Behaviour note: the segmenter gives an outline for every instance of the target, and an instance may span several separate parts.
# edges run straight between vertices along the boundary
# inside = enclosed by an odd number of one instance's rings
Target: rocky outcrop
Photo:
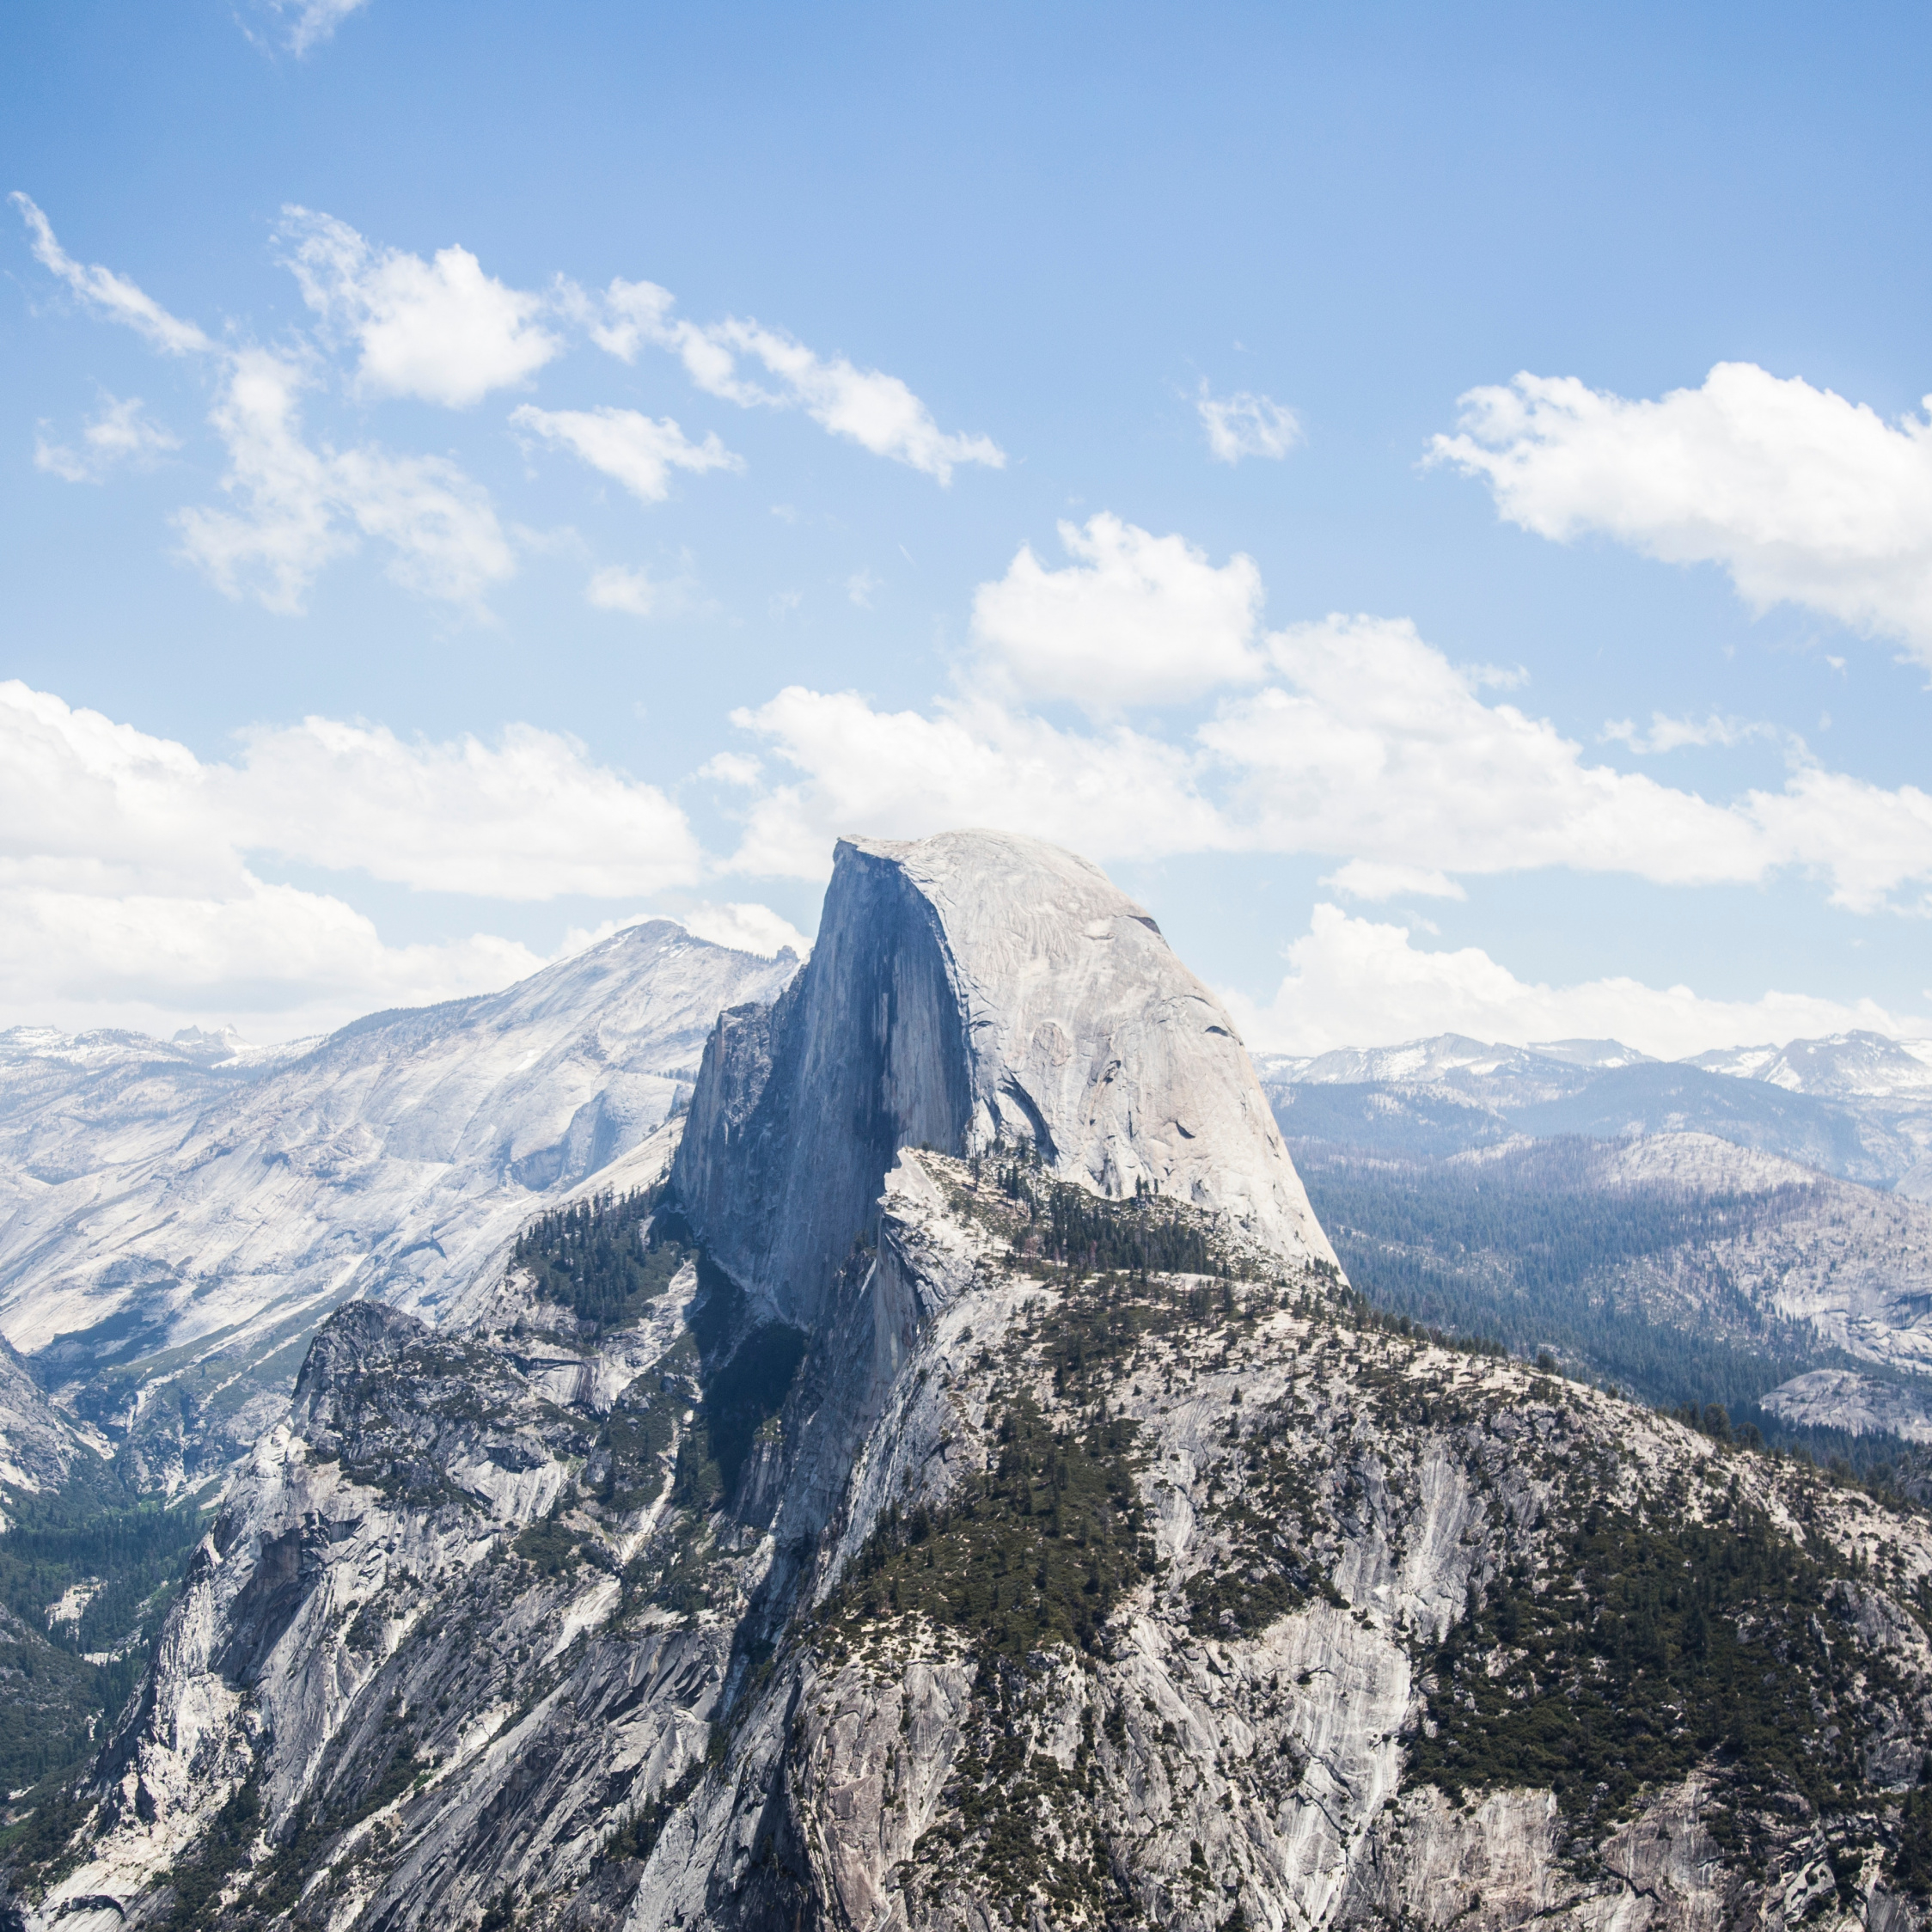
[[[16,1351],[0,1336],[0,1484],[31,1492],[56,1489],[66,1477],[77,1453],[89,1453],[76,1441],[71,1427],[48,1403]]]
[[[1913,1390],[1849,1370],[1813,1370],[1788,1379],[1761,1397],[1761,1406],[1770,1414],[1797,1426],[1835,1429],[1851,1435],[1885,1434],[1909,1443],[1932,1443],[1932,1406]]]
[[[303,1342],[333,1309],[358,1297],[381,1299],[441,1320],[479,1276],[500,1276],[503,1252],[530,1215],[640,1147],[689,1093],[700,1053],[721,1006],[776,995],[798,964],[734,951],[655,920],[628,928],[498,994],[367,1018],[299,1049],[222,1058],[128,1035],[70,1039],[15,1032],[0,1038],[0,1324],[64,1405],[128,1448],[124,1464],[148,1488],[171,1493],[223,1467],[281,1415]],[[263,1395],[253,1406],[236,1400],[242,1378]]]
[[[1052,1175],[1115,1199],[1146,1192],[1220,1214],[1287,1258],[1333,1261],[1229,1016],[1166,945],[1152,920],[1087,862],[1042,842],[1008,834],[964,831],[914,842],[841,840],[813,958],[775,1006],[728,1011],[711,1039],[673,1178],[680,1200],[716,1261],[783,1318],[813,1324],[835,1274],[868,1232],[884,1176],[907,1146],[968,1155],[1029,1149]]]
[[[1932,1878],[1932,1812],[1917,1784],[1932,1744],[1932,1531],[1924,1517],[1580,1385],[1371,1314],[1302,1221],[1279,1145],[1253,1124],[1213,1006],[1097,875],[1043,848],[978,836],[910,847],[847,847],[813,968],[774,1004],[728,1014],[708,1046],[684,1146],[651,1221],[559,1217],[460,1330],[358,1305],[317,1335],[286,1421],[258,1443],[174,1608],[142,1697],[9,1880],[33,1932],[101,1925],[711,1932],[1391,1927],[1916,1929]],[[1124,941],[1146,953],[1139,1011],[1130,975],[1085,951]],[[619,1258],[629,1288],[590,1292]]]

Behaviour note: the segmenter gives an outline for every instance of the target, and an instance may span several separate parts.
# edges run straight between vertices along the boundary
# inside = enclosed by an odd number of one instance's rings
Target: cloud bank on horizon
[[[1483,949],[1418,946],[1422,921],[1369,920],[1335,902],[1460,901],[1473,880],[1557,867],[1686,889],[1809,877],[1833,907],[1870,919],[1932,914],[1932,793],[1835,769],[1799,736],[1746,718],[1605,719],[1600,739],[1649,759],[1685,748],[1775,744],[1784,777],[1714,798],[1593,754],[1512,692],[1519,674],[1453,662],[1404,617],[1331,613],[1269,624],[1260,566],[1102,511],[1059,523],[1060,561],[1021,541],[1002,575],[977,585],[951,679],[925,706],[887,707],[859,690],[792,682],[731,709],[735,749],[647,781],[602,765],[569,736],[511,721],[496,739],[407,740],[376,724],[316,716],[247,731],[223,761],[15,682],[0,688],[0,1012],[63,1023],[211,1016],[290,1036],[378,1006],[486,990],[542,963],[529,945],[491,935],[396,945],[352,902],[355,880],[507,905],[566,897],[633,903],[737,881],[822,880],[841,831],[909,837],[963,823],[1029,831],[1108,863],[1212,854],[1312,856],[1333,868],[1272,999],[1236,998],[1253,1044],[1303,1052],[1451,1029],[1505,1039],[1610,1034],[1660,1055],[1856,1026],[1932,1033],[1932,1015],[1774,990],[1740,1002],[1614,976],[1561,987],[1525,983]],[[403,592],[481,620],[530,540],[452,455],[311,433],[305,395],[475,413],[588,349],[623,366],[656,351],[680,368],[700,404],[802,416],[834,437],[946,486],[963,467],[998,472],[1008,456],[990,437],[946,431],[905,382],[741,317],[699,324],[651,281],[517,289],[455,243],[424,257],[372,242],[334,217],[288,206],[277,240],[310,323],[268,344],[233,319],[214,330],[175,315],[116,269],[72,257],[37,204],[15,193],[34,258],[77,307],[205,374],[208,425],[226,455],[221,501],[184,503],[171,516],[180,556],[223,596],[298,617],[324,571],[368,545]],[[1470,392],[1425,460],[1483,481],[1504,519],[1559,544],[1592,533],[1666,563],[1717,565],[1752,609],[1794,604],[1932,665],[1932,422],[1876,412],[1745,363],[1648,402],[1533,374]],[[748,473],[717,428],[602,402],[557,408],[528,399],[495,407],[530,462],[576,462],[649,510],[688,483]],[[138,399],[103,394],[96,414],[33,456],[50,477],[93,486],[161,462],[181,441]],[[1287,460],[1304,438],[1297,413],[1253,390],[1217,398],[1203,381],[1195,406],[1208,461]],[[649,619],[701,595],[690,582],[594,562],[583,592],[592,606]],[[804,937],[756,900],[697,901],[692,929],[768,950]],[[298,54],[352,9],[311,3],[287,24]],[[694,787],[736,831],[708,844],[693,820]],[[847,601],[867,608],[879,580],[867,569],[846,578]]]
[[[379,727],[317,717],[245,733],[235,760],[219,763],[17,683],[0,686],[5,926],[0,994],[9,1006],[246,1012],[255,1024],[298,1033],[369,1006],[482,990],[541,961],[481,933],[455,946],[391,948],[340,898],[261,878],[258,858],[483,900],[638,899],[722,877],[823,880],[841,830],[911,838],[959,823],[1028,831],[1107,862],[1226,852],[1332,857],[1331,890],[1355,901],[1460,897],[1468,877],[1562,866],[1684,886],[1757,883],[1790,867],[1817,875],[1835,902],[1861,914],[1924,913],[1932,881],[1932,795],[1834,773],[1794,743],[1785,784],[1720,803],[1603,763],[1519,705],[1486,695],[1498,672],[1452,664],[1405,621],[1342,616],[1263,630],[1264,586],[1248,557],[1218,564],[1177,536],[1157,537],[1104,513],[1061,532],[1070,561],[1054,568],[1025,547],[974,599],[975,656],[928,710],[884,712],[859,694],[792,687],[732,715],[748,749],[713,759],[695,776],[737,800],[737,847],[710,853],[667,790],[599,767],[568,737],[514,724],[495,743],[411,743]],[[1254,1044],[1298,1051],[1446,1028],[1513,1037],[1611,1033],[1649,1052],[1676,1053],[1855,1025],[1932,1032],[1917,1016],[1772,991],[1756,1002],[1718,1001],[1618,979],[1564,988],[1525,986],[1480,950],[1422,951],[1407,928],[1358,919],[1321,903],[1274,1000],[1240,1002]],[[1212,700],[1191,731],[1166,731],[1144,707],[1173,698]],[[1081,700],[1085,724],[1029,708],[1032,697]],[[742,931],[778,915],[735,901]]]

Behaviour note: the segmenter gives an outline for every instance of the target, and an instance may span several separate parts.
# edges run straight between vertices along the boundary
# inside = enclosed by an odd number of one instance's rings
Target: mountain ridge
[[[499,1287],[439,1327],[370,1301],[337,1311],[313,1341],[289,1415],[255,1441],[184,1578],[142,1687],[91,1765],[9,1814],[8,1899],[26,1932],[254,1928],[711,1932],[1373,1927],[1496,1932],[1534,1920],[1571,1932],[1745,1923],[1917,1932],[1932,1883],[1932,1812],[1918,1786],[1932,1744],[1932,1528],[1923,1513],[1575,1382],[1368,1309],[1322,1247],[1256,1206],[1255,1177],[1293,1167],[1179,966],[1061,896],[1070,859],[1018,865],[1012,842],[959,834],[934,866],[914,847],[855,851],[811,965],[771,1001],[719,1017],[666,1181],[623,1195],[590,1184],[529,1226]],[[1028,896],[1001,977],[969,986],[973,926],[926,895],[948,865]],[[1216,1092],[1230,1183],[1204,1201],[1216,1138],[1169,1132]],[[1085,997],[1061,1061],[1029,1000]],[[1080,963],[1121,937],[1139,954],[1112,994]],[[1165,1026],[1129,1104],[1124,1049]],[[640,1178],[665,1160],[676,1126],[632,1150]],[[829,1207],[780,1226],[817,1174]]]
[[[627,928],[497,995],[370,1016],[302,1050],[270,1051],[240,1067],[119,1038],[86,1045],[75,1080],[20,1049],[0,1085],[0,1325],[76,1421],[119,1440],[154,1435],[141,1455],[164,1485],[211,1474],[271,1422],[287,1394],[308,1336],[329,1309],[361,1294],[432,1312],[452,1299],[541,1205],[641,1142],[689,1095],[688,1074],[719,1006],[750,991],[775,992],[798,963],[734,952],[661,920]],[[190,1399],[186,1420],[156,1398],[164,1388]]]

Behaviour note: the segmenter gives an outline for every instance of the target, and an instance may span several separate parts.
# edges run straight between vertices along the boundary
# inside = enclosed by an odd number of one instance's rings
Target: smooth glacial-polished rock
[[[1171,951],[1150,916],[1087,861],[1036,839],[968,830],[912,842],[841,840],[813,958],[775,1005],[729,1010],[712,1036],[673,1177],[682,1201],[718,1263],[785,1318],[811,1325],[832,1277],[873,1221],[882,1185],[902,1146],[925,1146],[961,1155],[1031,1148],[1055,1177],[1117,1198],[1144,1189],[1213,1211],[1286,1261],[1333,1260],[1229,1015]]]

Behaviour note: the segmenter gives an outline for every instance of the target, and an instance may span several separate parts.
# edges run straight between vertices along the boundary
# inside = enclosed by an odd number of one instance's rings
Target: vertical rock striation
[[[174,1605],[144,1687],[85,1782],[30,1801],[0,1904],[32,1932],[1110,1932],[1116,1928],[1630,1932],[1726,1926],[1917,1932],[1932,1886],[1932,1525],[1861,1490],[1501,1356],[1373,1315],[1340,1278],[1223,1012],[1095,869],[1033,841],[965,833],[911,845],[843,843],[814,962],[776,1002],[727,1012],[712,1034],[669,1193],[546,1218],[462,1326],[358,1305],[317,1334],[287,1421],[258,1440]],[[625,1289],[587,1293],[627,1228]]]
[[[1087,861],[1035,839],[970,830],[908,842],[841,840],[813,959],[774,1005],[729,1010],[711,1036],[673,1177],[681,1202],[716,1261],[781,1318],[812,1325],[836,1271],[868,1230],[885,1177],[902,1146],[981,1156],[1000,1147],[1032,1149],[1052,1176],[1114,1198],[1149,1191],[1221,1214],[1260,1244],[1293,1263],[1333,1259],[1227,1012],[1171,951],[1151,917]]]

